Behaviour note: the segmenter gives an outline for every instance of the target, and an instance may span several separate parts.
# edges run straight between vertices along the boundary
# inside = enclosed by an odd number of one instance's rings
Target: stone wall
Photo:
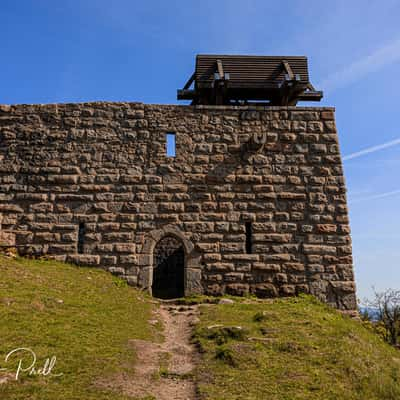
[[[327,302],[342,309],[354,309],[356,305],[348,216],[342,167],[333,108],[274,107],[270,108],[206,106],[145,105],[138,103],[100,103],[0,106],[0,211],[3,215],[2,228],[16,234],[16,243],[21,254],[43,255],[79,264],[99,266],[122,276],[131,284],[151,288],[154,245],[165,235],[172,235],[182,241],[186,255],[186,293],[245,294],[249,292],[262,296],[292,295],[301,292],[310,292]],[[176,157],[166,157],[166,132],[176,133]],[[245,222],[251,222],[251,254],[246,253]],[[82,253],[78,253],[79,224],[84,230]]]
[[[2,214],[0,214],[0,250],[1,252],[5,252],[10,248],[15,248],[15,235],[11,232],[6,231],[2,229]]]

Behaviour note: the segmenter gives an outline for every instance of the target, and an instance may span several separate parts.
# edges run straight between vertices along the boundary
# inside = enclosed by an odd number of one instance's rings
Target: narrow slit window
[[[82,254],[84,251],[84,242],[86,227],[85,229],[85,225],[82,221],[80,224],[79,222],[78,237],[77,250],[79,254]]]
[[[245,223],[246,239],[246,252],[247,254],[251,254],[252,252],[252,226],[251,222],[247,222]]]
[[[176,155],[176,134],[174,133],[167,133],[166,136],[166,153],[168,157],[175,157]]]

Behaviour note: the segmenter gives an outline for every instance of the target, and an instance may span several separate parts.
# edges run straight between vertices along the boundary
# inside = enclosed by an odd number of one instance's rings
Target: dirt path
[[[151,396],[158,400],[196,400],[196,394],[195,385],[191,374],[195,365],[196,352],[194,346],[189,343],[192,330],[191,326],[196,318],[197,306],[182,306],[163,304],[156,312],[154,319],[162,322],[164,341],[158,344],[146,341],[136,340],[131,341],[136,351],[137,357],[134,377],[122,376],[117,379],[118,383],[114,381],[113,386],[118,386],[124,394],[140,398]]]

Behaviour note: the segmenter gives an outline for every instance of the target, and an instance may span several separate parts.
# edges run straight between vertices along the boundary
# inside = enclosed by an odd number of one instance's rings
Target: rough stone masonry
[[[0,106],[0,208],[3,238],[13,235],[19,252],[24,255],[45,256],[68,262],[101,267],[121,276],[130,284],[151,290],[154,246],[164,237],[171,236],[181,241],[185,251],[185,294],[199,293],[244,295],[250,293],[264,297],[295,295],[301,292],[311,293],[337,308],[353,310],[356,306],[351,244],[345,186],[333,108],[306,107],[186,106],[97,102],[80,104],[23,105]],[[176,138],[176,157],[166,155],[166,133],[174,133]]]

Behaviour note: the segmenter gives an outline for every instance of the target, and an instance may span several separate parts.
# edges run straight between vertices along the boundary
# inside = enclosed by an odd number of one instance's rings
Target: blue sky
[[[400,217],[398,209],[400,198],[400,143],[351,158],[354,153],[399,139],[400,47],[400,1],[315,1],[215,0],[191,1],[65,0],[57,2],[48,0],[3,0],[0,8],[1,24],[0,103],[31,103],[72,102],[96,100],[137,101],[152,103],[176,103],[176,89],[181,88],[192,72],[195,53],[308,55],[311,79],[315,87],[325,91],[324,105],[335,106],[342,154],[350,158],[344,162],[347,182],[357,282],[359,298],[370,296],[373,284],[378,290],[390,287],[400,289]]]

